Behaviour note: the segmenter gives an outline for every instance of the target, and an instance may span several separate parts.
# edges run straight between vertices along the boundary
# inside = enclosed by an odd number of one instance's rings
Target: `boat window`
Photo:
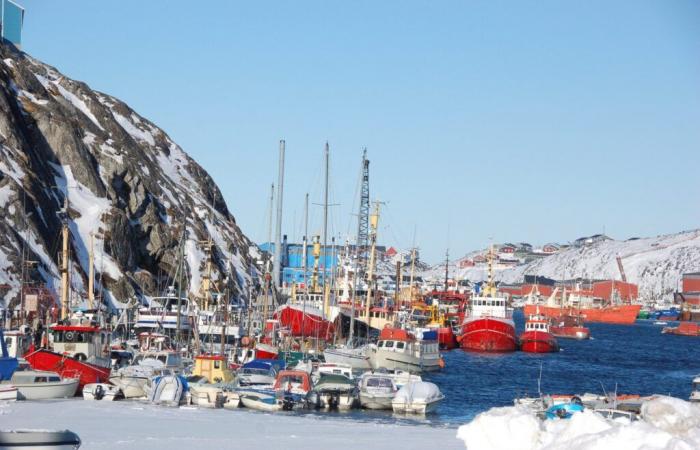
[[[377,343],[377,347],[379,348],[384,347],[384,341],[380,341]]]
[[[157,355],[157,360],[163,363],[164,364],[166,364],[167,360],[167,356],[165,355],[159,355],[158,357]]]
[[[394,341],[386,341],[385,346],[385,348],[393,348],[394,346]]]
[[[216,369],[220,369],[221,367],[221,361],[217,360],[215,360],[214,363],[214,368]]]
[[[405,343],[403,342],[397,342],[396,344],[396,348],[399,349],[404,349],[405,345]]]
[[[57,382],[61,381],[60,378],[61,377],[54,376],[50,376],[52,377],[48,377],[48,381],[51,382]]]

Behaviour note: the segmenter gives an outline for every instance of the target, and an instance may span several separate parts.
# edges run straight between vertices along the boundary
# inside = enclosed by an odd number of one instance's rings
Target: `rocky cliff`
[[[59,275],[57,257],[60,246],[61,211],[66,202],[71,239],[71,286],[77,303],[85,296],[90,242],[93,241],[98,291],[104,294],[105,303],[113,309],[132,299],[156,294],[174,281],[182,238],[185,266],[183,287],[194,297],[202,295],[200,288],[204,279],[209,276],[218,289],[228,288],[232,296],[247,296],[248,290],[257,284],[257,272],[253,263],[259,256],[255,247],[239,229],[218,188],[208,174],[159,128],[116,98],[93,90],[84,83],[67,78],[53,68],[25,54],[3,45],[0,53],[0,306],[17,307],[22,279],[57,291]],[[213,263],[209,271],[206,262],[210,242]],[[37,261],[30,265],[22,276],[23,261]]]

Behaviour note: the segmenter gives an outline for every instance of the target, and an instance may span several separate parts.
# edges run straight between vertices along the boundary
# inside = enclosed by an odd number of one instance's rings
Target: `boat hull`
[[[17,389],[17,400],[40,400],[64,398],[75,397],[79,384],[77,379],[65,379],[61,381],[41,383],[22,383],[14,384]]]
[[[24,356],[33,369],[39,370],[56,372],[63,378],[78,378],[78,393],[82,393],[82,389],[86,384],[95,383],[103,383],[108,382],[111,370],[109,367],[102,367],[82,361],[44,349],[38,349]]]
[[[557,338],[573,339],[584,340],[590,338],[590,331],[587,327],[571,326],[565,326],[561,327],[551,326],[550,329],[552,335]]]
[[[0,432],[0,447],[4,450],[25,450],[29,449],[38,450],[73,450],[79,448],[81,444],[80,438],[74,433],[68,430],[63,431],[23,430],[21,431],[8,431]]]
[[[663,334],[670,334],[686,336],[692,336],[696,337],[700,336],[700,326],[698,323],[690,322],[682,322],[676,327],[665,327],[662,331]]]
[[[508,352],[515,351],[517,347],[517,343],[514,324],[512,320],[484,317],[471,320],[467,319],[462,327],[462,334],[460,338],[460,344],[462,349],[471,351],[492,352]]]
[[[534,353],[544,353],[559,352],[559,346],[555,337],[550,333],[532,330],[524,332],[520,337],[521,349],[523,352]]]
[[[408,354],[385,350],[378,348],[372,348],[370,352],[370,362],[373,369],[384,368],[390,370],[401,370],[413,373],[419,373],[425,371],[435,371],[440,370],[440,361],[439,354],[432,358],[417,357],[411,354]]]
[[[303,336],[325,340],[329,340],[333,337],[335,330],[333,323],[323,318],[321,312],[313,308],[309,308],[305,309],[297,305],[283,305],[275,312],[274,319],[279,321],[281,326],[290,330],[291,336]]]
[[[365,348],[331,348],[324,351],[324,358],[327,363],[344,364],[349,365],[354,370],[370,370],[371,366],[369,356],[366,355]]]
[[[365,392],[360,392],[360,403],[363,408],[374,410],[392,410],[392,401],[395,393],[379,394],[373,394]]]
[[[451,327],[441,327],[436,329],[437,330],[439,347],[442,350],[451,350],[457,347],[457,342],[456,337]]]
[[[0,401],[13,401],[17,400],[18,396],[18,389],[14,385],[8,384],[0,385]]]
[[[611,306],[600,308],[584,308],[580,309],[572,307],[563,308],[538,305],[528,304],[523,307],[523,312],[526,317],[538,313],[550,317],[556,318],[564,315],[575,316],[580,315],[584,322],[589,322],[619,324],[634,324],[638,314],[641,309],[642,305],[623,305]]]

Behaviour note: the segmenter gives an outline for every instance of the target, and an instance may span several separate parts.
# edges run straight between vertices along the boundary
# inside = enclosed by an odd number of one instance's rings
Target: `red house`
[[[515,252],[517,248],[518,247],[513,244],[507,243],[500,246],[499,251],[501,253],[515,253]]]
[[[700,272],[696,272],[692,273],[686,273],[682,275],[682,292],[685,293],[696,292],[700,292]]]
[[[473,267],[475,264],[476,263],[472,260],[468,259],[463,259],[459,261],[459,268]]]
[[[388,247],[390,248],[386,250],[385,255],[385,256],[389,258],[393,257],[398,253],[396,249],[393,247]]]
[[[558,244],[553,243],[549,243],[545,245],[544,245],[541,252],[549,254],[556,253],[560,248]]]

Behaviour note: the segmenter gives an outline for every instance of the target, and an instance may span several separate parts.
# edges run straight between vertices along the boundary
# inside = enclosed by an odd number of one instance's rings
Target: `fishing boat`
[[[9,357],[22,358],[30,349],[32,342],[32,333],[28,326],[21,326],[20,329],[4,330],[5,331],[0,330],[4,335],[4,339]]]
[[[20,400],[36,400],[66,398],[75,396],[79,383],[78,378],[67,378],[61,377],[57,372],[30,370],[25,371],[18,371],[14,373],[10,381],[11,385],[17,388],[17,398]]]
[[[558,338],[566,338],[583,340],[590,338],[590,332],[589,328],[585,327],[582,322],[580,316],[561,315],[563,316],[550,318],[550,331],[552,335]]]
[[[432,383],[420,381],[422,382],[413,382],[406,385],[399,389],[392,401],[392,408],[395,413],[416,414],[425,414],[434,411],[440,402],[445,398],[436,385]]]
[[[522,351],[532,353],[546,353],[559,351],[559,346],[557,341],[550,331],[550,324],[548,319],[541,315],[537,314],[529,316],[525,323],[525,331],[520,337],[520,345]]]
[[[310,402],[318,408],[323,409],[334,409],[345,410],[354,408],[359,402],[357,387],[353,381],[345,375],[337,374],[322,374],[320,378],[314,386],[309,397]]]
[[[107,382],[111,373],[110,342],[111,333],[100,326],[95,314],[78,311],[71,316],[50,326],[51,342],[52,349],[44,348],[35,349],[24,356],[27,362],[36,370],[53,371],[58,373],[63,377],[79,378],[79,393],[85,384]]]
[[[17,368],[19,363],[17,357],[13,356],[9,354],[6,340],[2,329],[0,329],[0,381],[5,380],[9,380]]]
[[[302,336],[310,337],[323,340],[331,340],[335,332],[335,327],[332,321],[326,317],[323,311],[324,294],[312,294],[298,293],[289,299],[287,303],[279,306],[273,314],[273,318],[278,321],[282,327],[288,329],[291,336],[297,337]]]
[[[124,398],[120,388],[114,385],[106,383],[91,383],[84,386],[82,394],[84,400],[95,400],[99,401],[103,400],[108,401],[112,401]]]
[[[151,298],[146,306],[140,307],[137,311],[134,326],[134,331],[138,334],[144,332],[149,333],[163,332],[170,337],[174,337],[179,332],[186,335],[190,334],[192,330],[192,326],[195,320],[195,308],[191,303],[189,299],[178,294],[174,286],[169,286],[162,296]]]
[[[536,305],[526,304],[523,309],[524,315],[534,314],[537,307],[542,314],[551,317],[556,317],[560,315],[579,315],[583,318],[584,322],[593,322],[617,324],[633,324],[642,305],[628,304],[612,305],[596,307],[582,307],[580,308],[572,306],[566,307],[553,307],[541,305]]]
[[[390,370],[403,370],[418,373],[425,371],[435,371],[441,368],[441,360],[438,343],[434,332],[431,339],[417,339],[414,334],[401,328],[387,327],[381,331],[377,344],[370,347],[370,363],[374,369],[383,368]],[[428,337],[426,332],[423,337]]]
[[[56,431],[25,429],[27,430],[0,431],[0,449],[7,450],[77,450],[81,445],[81,441],[77,434],[68,430]]]
[[[458,338],[462,349],[473,351],[496,352],[506,352],[515,351],[517,347],[517,341],[515,331],[515,325],[512,319],[512,311],[507,308],[507,298],[500,295],[494,285],[492,264],[493,258],[493,249],[490,249],[487,255],[488,267],[488,276],[486,285],[480,292],[469,299],[469,311],[461,326],[461,334]]]
[[[700,324],[693,322],[680,322],[677,327],[664,327],[662,331],[663,334],[670,334],[686,336],[700,336]]]
[[[224,355],[210,354],[204,354],[195,356],[194,367],[192,371],[192,375],[201,377],[205,379],[210,383],[231,383],[234,379],[234,374],[228,367],[227,359]]]
[[[392,409],[392,401],[398,389],[391,376],[386,374],[367,372],[362,375],[359,382],[359,393],[360,403],[363,408],[377,410]]]

